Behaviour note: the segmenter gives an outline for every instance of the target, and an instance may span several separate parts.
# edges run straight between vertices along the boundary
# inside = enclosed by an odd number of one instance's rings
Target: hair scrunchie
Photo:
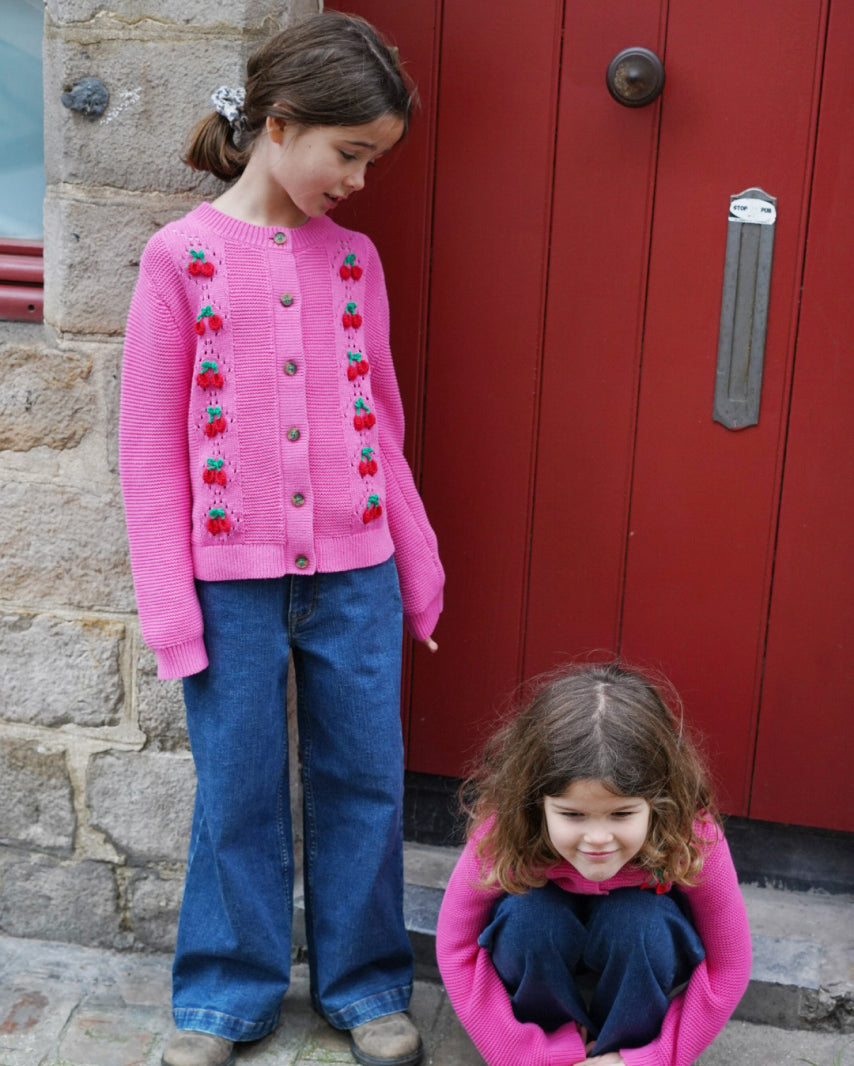
[[[226,86],[221,86],[214,91],[210,98],[216,112],[226,118],[232,128],[239,131],[247,129],[248,123],[243,107],[245,102],[245,90],[242,86],[233,88]]]

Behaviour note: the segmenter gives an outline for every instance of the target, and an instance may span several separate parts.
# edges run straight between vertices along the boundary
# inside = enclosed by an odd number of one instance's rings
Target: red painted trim
[[[43,317],[43,243],[39,241],[0,238],[0,319],[20,321],[41,321]]]

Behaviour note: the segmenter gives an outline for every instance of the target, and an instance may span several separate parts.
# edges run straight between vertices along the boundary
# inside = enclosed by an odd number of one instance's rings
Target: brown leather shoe
[[[233,1042],[216,1035],[188,1030],[178,1030],[173,1034],[164,1051],[161,1062],[163,1066],[230,1066],[234,1063]]]
[[[376,1018],[349,1031],[351,1052],[362,1066],[416,1066],[422,1060],[423,1050],[421,1038],[410,1018],[405,1013],[396,1013]]]

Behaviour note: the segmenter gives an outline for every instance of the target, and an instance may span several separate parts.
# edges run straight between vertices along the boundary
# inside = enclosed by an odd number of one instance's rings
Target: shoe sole
[[[418,1050],[408,1055],[395,1058],[379,1058],[368,1054],[359,1049],[350,1034],[349,1040],[351,1052],[356,1060],[363,1066],[417,1066],[422,1060],[424,1051],[423,1044],[419,1044]]]

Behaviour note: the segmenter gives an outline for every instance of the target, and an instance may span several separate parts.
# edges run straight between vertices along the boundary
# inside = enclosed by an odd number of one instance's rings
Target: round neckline
[[[222,236],[254,245],[295,249],[313,244],[334,224],[324,216],[308,219],[298,227],[266,226],[246,222],[221,212],[206,200],[197,207],[193,213],[212,229]]]

